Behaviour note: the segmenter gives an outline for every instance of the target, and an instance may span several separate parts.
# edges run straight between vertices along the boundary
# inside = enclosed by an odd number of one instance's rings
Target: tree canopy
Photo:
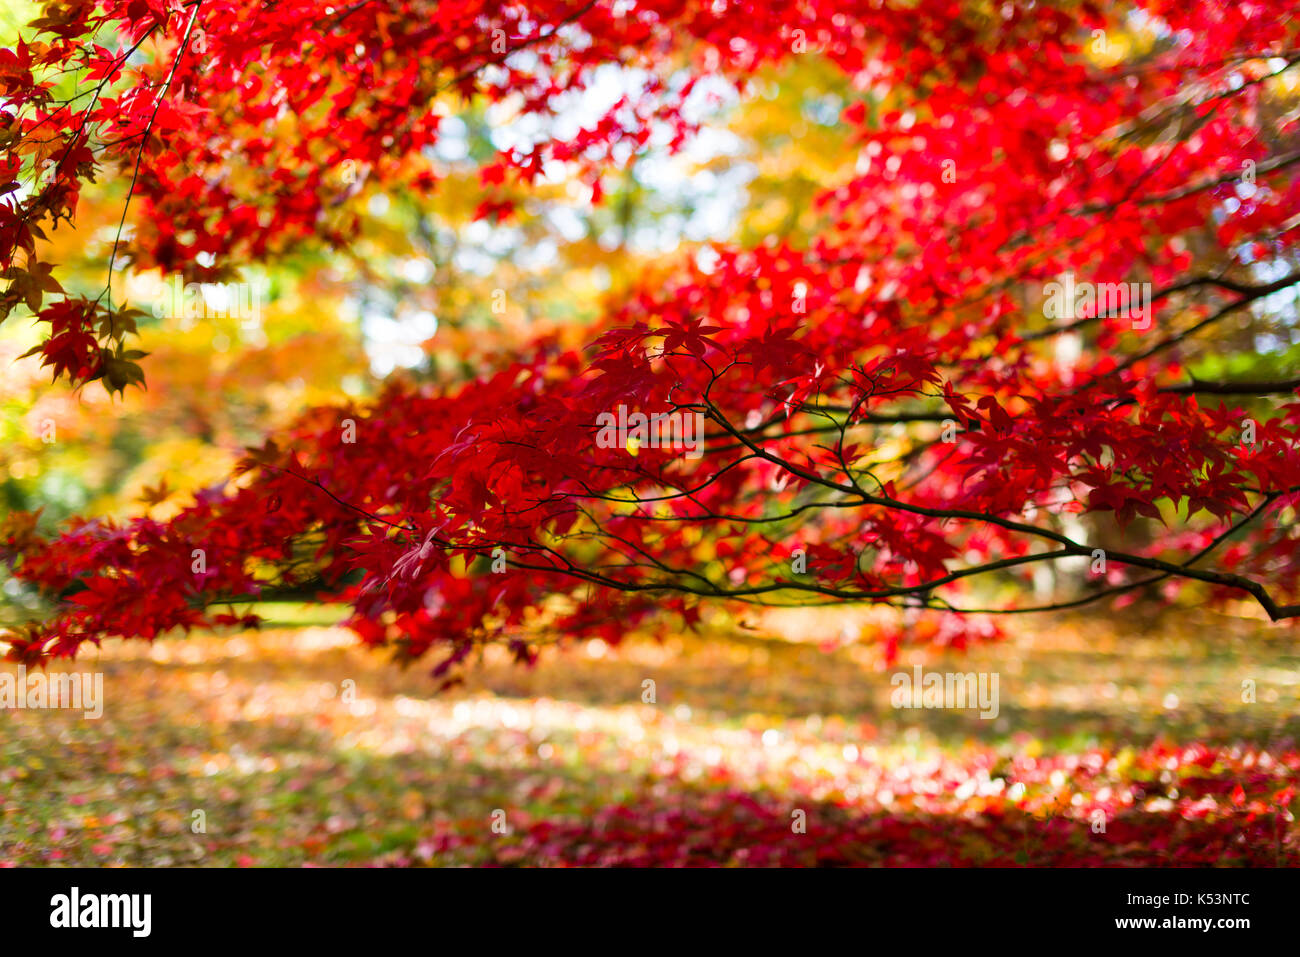
[[[328,6],[309,0],[49,1],[14,48],[0,52],[4,202],[0,204],[1,316],[31,315],[43,339],[21,363],[46,367],[59,388],[141,389],[157,363],[133,342],[149,307],[123,295],[122,271],[259,292],[252,271],[315,251],[354,252],[375,238],[367,211],[377,195],[466,203],[465,216],[536,243],[558,182],[582,183],[588,215],[626,200],[648,150],[684,151],[698,133],[701,100],[754,97],[783,70],[815,71],[831,121],[806,130],[794,166],[759,157],[753,194],[783,196],[731,237],[655,256],[590,305],[591,321],[562,328],[524,322],[473,355],[473,368],[391,379],[373,398],[314,405],[250,450],[234,471],[170,515],[73,520],[52,531],[26,511],[0,521],[0,546],[17,580],[49,600],[51,612],[6,632],[10,657],[32,664],[111,636],[151,639],[168,629],[255,623],[253,601],[292,593],[344,604],[359,638],[413,660],[432,653],[443,676],[484,643],[506,643],[522,661],[536,653],[524,624],[544,618],[553,633],[616,640],[629,622],[665,613],[694,624],[705,607],[865,602],[894,610],[881,640],[958,644],[997,636],[999,615],[1117,600],[1251,602],[1275,622],[1300,617],[1300,418],[1296,289],[1300,281],[1300,47],[1289,4],[878,1],[870,4],[603,0],[522,5],[374,0]],[[119,184],[102,261],[71,284],[66,243],[90,188]],[[516,134],[468,157],[474,176],[452,176],[437,152],[459,112]],[[511,299],[503,286],[436,276],[413,296],[457,295],[495,313]],[[594,93],[607,103],[592,123],[571,123],[574,100]],[[1030,585],[1039,567],[1060,570],[1061,594],[1042,599]],[[848,162],[834,162],[820,138],[835,138]],[[418,229],[385,242],[430,242]]]

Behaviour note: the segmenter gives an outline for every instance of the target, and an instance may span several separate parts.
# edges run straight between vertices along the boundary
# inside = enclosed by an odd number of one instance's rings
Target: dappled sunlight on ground
[[[233,864],[366,863],[1051,863],[1294,863],[1299,856],[1288,791],[1300,776],[1296,713],[1300,661],[1284,635],[1227,619],[1183,623],[1183,631],[1120,632],[1112,620],[1038,620],[1003,643],[951,657],[912,658],[905,648],[896,667],[884,668],[873,648],[784,642],[745,631],[669,637],[634,636],[617,648],[594,641],[544,653],[538,668],[525,670],[489,654],[460,687],[435,695],[426,669],[399,670],[336,627],[305,627],[108,646],[58,670],[103,671],[105,703],[100,721],[59,709],[0,711],[0,860],[14,863]],[[998,672],[999,714],[986,721],[973,709],[897,710],[890,705],[890,676],[917,663],[936,671]]]

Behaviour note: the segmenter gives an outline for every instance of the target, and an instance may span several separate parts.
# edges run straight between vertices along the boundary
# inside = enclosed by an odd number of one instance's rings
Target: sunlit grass
[[[1300,659],[1285,640],[1261,638],[1257,625],[1228,621],[1159,635],[1127,633],[1100,619],[1037,622],[1005,643],[951,658],[902,656],[898,669],[919,661],[932,670],[999,671],[1000,717],[985,722],[972,711],[898,711],[889,706],[890,673],[869,645],[826,650],[743,633],[631,637],[619,648],[592,641],[551,652],[531,671],[488,653],[460,687],[435,696],[425,668],[399,669],[337,627],[309,626],[143,643],[110,643],[70,667],[105,672],[105,715],[97,722],[66,711],[7,711],[0,723],[0,859],[15,862],[174,864],[522,861],[553,855],[533,834],[544,820],[582,827],[620,804],[639,807],[647,820],[739,790],[778,808],[822,807],[850,822],[895,815],[996,822],[1009,810],[1025,817],[1015,834],[1067,820],[1084,836],[1092,802],[1129,794],[1125,807],[1158,815],[1186,796],[1186,774],[1216,776],[1211,807],[1229,811],[1217,778],[1237,773],[1223,764],[1165,768],[1147,754],[1152,747],[1224,744],[1267,772],[1253,792],[1282,787],[1298,773],[1284,764],[1296,737]],[[491,815],[503,810],[514,837],[491,832]],[[1256,681],[1255,703],[1241,700],[1245,677]],[[310,611],[277,608],[280,621]],[[196,810],[207,830],[195,832]]]

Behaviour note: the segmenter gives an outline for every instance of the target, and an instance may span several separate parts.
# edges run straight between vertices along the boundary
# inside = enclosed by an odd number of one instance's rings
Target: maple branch
[[[1285,380],[1249,380],[1227,381],[1207,381],[1194,379],[1190,382],[1172,386],[1161,387],[1158,391],[1165,393],[1182,394],[1239,395],[1260,396],[1274,394],[1290,394],[1300,388],[1300,378]]]
[[[1300,270],[1268,284],[1256,287],[1250,292],[1224,306],[1208,317],[1196,323],[1180,333],[1170,336],[1126,360],[1107,374],[1112,375],[1125,371],[1137,363],[1181,342],[1225,317],[1264,297],[1300,283]]]
[[[107,280],[105,290],[101,295],[107,294],[110,313],[112,308],[112,299],[111,286],[115,260],[131,201],[137,184],[142,158],[149,141],[149,137],[162,104],[166,97],[173,79],[188,47],[189,39],[203,0],[195,0],[187,26],[165,82],[156,100],[136,154],[133,172],[112,247],[109,256]]]
[[[1276,291],[1267,285],[1252,284],[1230,279],[1223,276],[1199,275],[1185,279],[1156,291],[1152,292],[1150,299],[1152,304],[1165,299],[1177,293],[1195,288],[1210,286],[1224,289],[1254,298],[1270,294]],[[1020,342],[1033,342],[1061,334],[1073,332],[1099,322],[1104,317],[1096,315],[1078,319],[1066,324],[1056,325],[1019,336]]]

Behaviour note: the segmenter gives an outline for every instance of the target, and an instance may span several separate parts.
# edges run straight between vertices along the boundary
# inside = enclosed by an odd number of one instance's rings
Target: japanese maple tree
[[[502,150],[482,166],[480,216],[503,222],[556,167],[586,183],[599,204],[605,174],[634,162],[656,135],[675,150],[696,131],[688,105],[704,80],[746,92],[756,71],[796,57],[823,57],[857,92],[841,113],[859,162],[815,197],[816,235],[708,246],[612,300],[580,350],[547,335],[497,355],[476,378],[423,387],[395,382],[373,402],[315,409],[253,451],[229,483],[201,491],[174,519],[86,520],[45,535],[32,515],[10,515],[0,533],[14,576],[56,602],[55,614],[6,634],[12,659],[35,662],[111,636],[151,639],[167,629],[254,622],[248,603],[291,592],[345,604],[360,639],[414,659],[434,650],[443,674],[483,643],[503,642],[528,661],[532,621],[558,634],[618,638],[631,622],[658,613],[696,621],[702,605],[868,603],[900,608],[899,637],[956,644],[997,634],[996,615],[1151,594],[1209,602],[1252,601],[1275,622],[1300,617],[1300,417],[1295,290],[1300,281],[1300,30],[1285,2],[1042,3],[612,0],[533,3],[272,0],[50,1],[21,44],[0,54],[4,198],[0,206],[0,255],[8,284],[0,314],[29,311],[45,332],[31,357],[75,389],[98,379],[112,392],[143,383],[150,361],[131,345],[139,309],[111,296],[113,270],[167,270],[189,281],[220,281],[304,247],[347,248],[358,231],[358,197],[369,188],[437,195],[439,176],[428,158],[445,117],[429,105],[436,96],[510,104],[540,131],[530,147]],[[100,293],[66,290],[44,250],[51,232],[73,222],[82,189],[106,175],[129,183]],[[705,424],[698,445],[599,439],[602,420],[621,411]],[[557,118],[612,65],[639,88],[576,133]],[[1071,596],[1039,601],[1026,586],[1040,565],[1072,569]]]

